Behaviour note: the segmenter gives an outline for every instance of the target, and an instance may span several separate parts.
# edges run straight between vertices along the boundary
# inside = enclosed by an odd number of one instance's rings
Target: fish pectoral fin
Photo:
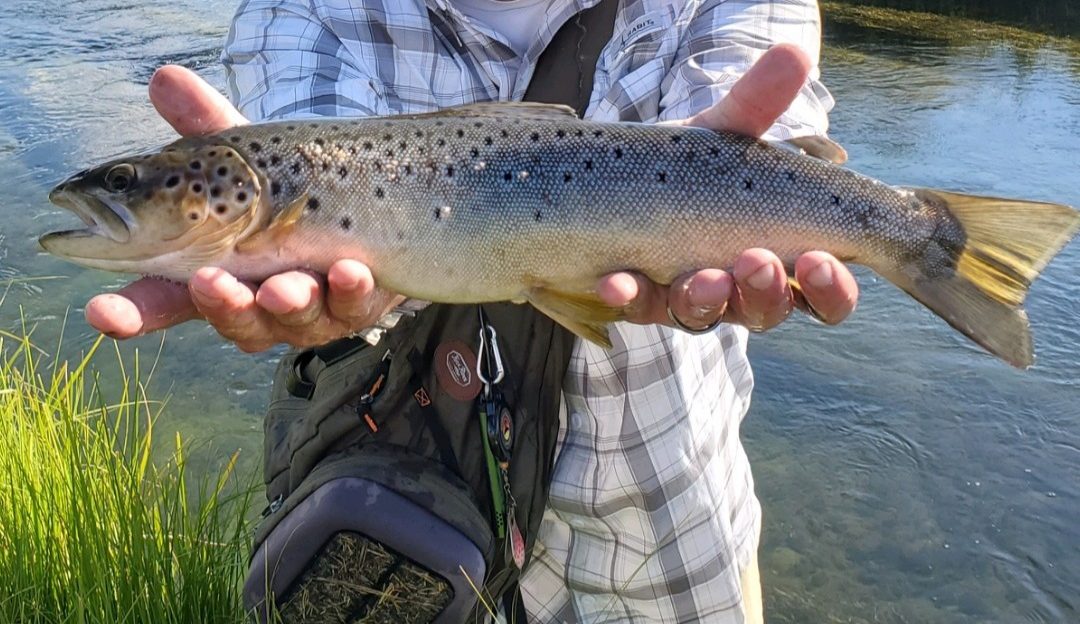
[[[302,215],[308,201],[308,194],[304,193],[273,217],[267,227],[253,233],[236,244],[237,251],[245,252],[265,244],[271,244],[275,245],[289,234],[290,234]]]
[[[412,115],[403,115],[394,118],[426,119],[431,118],[464,117],[499,117],[516,116],[540,119],[547,119],[560,121],[577,120],[577,114],[574,109],[566,105],[535,102],[478,102],[469,104],[451,107],[437,111]]]
[[[593,293],[573,293],[556,290],[545,286],[534,286],[527,291],[526,298],[535,308],[578,336],[606,348],[613,347],[608,332],[608,324],[623,319],[625,315],[622,309],[609,306]]]
[[[848,154],[842,146],[825,136],[815,135],[791,139],[784,142],[788,145],[812,157],[839,165],[846,163],[848,159]]]

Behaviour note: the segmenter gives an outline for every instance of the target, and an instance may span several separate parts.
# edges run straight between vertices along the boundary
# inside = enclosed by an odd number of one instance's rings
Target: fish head
[[[76,174],[55,187],[48,196],[53,203],[73,212],[84,221],[85,227],[46,234],[38,240],[46,251],[82,265],[114,271],[150,274],[185,274],[201,266],[213,264],[258,226],[262,202],[260,178],[240,154],[231,147],[205,139],[184,139],[155,153],[115,160]]]

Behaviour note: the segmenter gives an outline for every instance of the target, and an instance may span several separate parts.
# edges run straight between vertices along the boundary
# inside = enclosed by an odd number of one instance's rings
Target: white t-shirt
[[[524,56],[533,42],[537,38],[539,30],[545,23],[545,13],[551,4],[551,0],[452,0],[453,5],[473,23],[477,25],[482,25],[506,38],[511,48],[520,56]]]

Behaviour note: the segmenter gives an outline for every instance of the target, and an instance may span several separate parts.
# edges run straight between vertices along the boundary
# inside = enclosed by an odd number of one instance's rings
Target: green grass
[[[28,338],[0,332],[0,623],[153,624],[235,623],[244,621],[239,592],[247,561],[250,531],[246,518],[254,488],[234,474],[235,454],[219,476],[198,478],[188,472],[187,446],[177,434],[164,451],[165,460],[154,461],[153,424],[163,405],[147,398],[136,355],[133,370],[125,371],[118,351],[122,382],[105,385],[91,366],[103,342],[99,339],[84,358],[71,364],[46,357]]]

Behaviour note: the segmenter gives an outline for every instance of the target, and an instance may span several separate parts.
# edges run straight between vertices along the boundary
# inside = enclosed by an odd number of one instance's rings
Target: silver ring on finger
[[[715,330],[721,322],[722,318],[717,319],[705,327],[695,328],[688,326],[677,318],[668,304],[666,307],[667,316],[674,326],[688,333],[695,335],[701,335],[709,333]]]

